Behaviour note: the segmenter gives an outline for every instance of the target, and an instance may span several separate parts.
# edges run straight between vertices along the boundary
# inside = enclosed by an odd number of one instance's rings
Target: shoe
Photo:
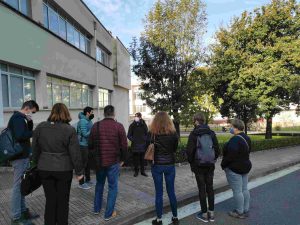
[[[110,217],[106,218],[105,217],[105,221],[108,221],[116,217],[117,216],[117,212],[115,210]]]
[[[162,223],[163,225],[162,220],[161,220],[156,219],[152,221],[152,225],[162,225]]]
[[[11,225],[36,225],[29,220],[26,220],[21,218],[20,219],[14,220],[11,221]]]
[[[29,209],[26,209],[26,211],[22,213],[21,218],[25,219],[26,220],[32,220],[36,219],[40,217],[41,216],[35,213],[30,212]]]
[[[208,211],[208,217],[210,222],[215,222],[214,212],[212,211]]]
[[[175,225],[179,225],[179,219],[176,217],[172,217],[172,224]]]
[[[91,189],[91,186],[90,186],[85,183],[84,184],[77,186],[81,189],[86,190]]]
[[[87,181],[84,183],[90,186],[94,186],[95,184],[95,182],[91,181]]]
[[[134,176],[135,177],[137,177],[139,175],[138,171],[135,171]]]
[[[228,215],[234,218],[241,219],[245,219],[246,218],[244,214],[241,214],[239,213],[235,210],[234,210],[230,212],[229,211]]]
[[[208,213],[205,213],[199,212],[196,216],[197,219],[201,220],[201,221],[206,223],[209,222]]]
[[[244,215],[247,219],[250,215],[249,211],[248,210],[247,212],[244,212]]]
[[[141,172],[141,175],[147,177],[149,176],[144,172]]]
[[[94,216],[95,215],[99,215],[100,214],[100,210],[99,212],[93,211]]]

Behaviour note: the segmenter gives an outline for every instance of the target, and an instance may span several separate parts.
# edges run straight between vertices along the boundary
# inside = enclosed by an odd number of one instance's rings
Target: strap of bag
[[[250,148],[248,143],[245,139],[245,138],[240,135],[236,135],[239,137],[242,139],[244,139],[242,140],[246,143],[248,150],[248,152]]]

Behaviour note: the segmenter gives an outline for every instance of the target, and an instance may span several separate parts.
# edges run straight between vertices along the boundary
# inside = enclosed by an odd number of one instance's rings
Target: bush
[[[281,126],[277,125],[274,127],[275,131],[281,131]]]

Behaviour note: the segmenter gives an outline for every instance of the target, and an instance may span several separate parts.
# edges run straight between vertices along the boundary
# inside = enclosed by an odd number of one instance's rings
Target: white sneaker
[[[86,190],[91,189],[91,186],[90,186],[85,183],[84,184],[77,186],[81,189]]]

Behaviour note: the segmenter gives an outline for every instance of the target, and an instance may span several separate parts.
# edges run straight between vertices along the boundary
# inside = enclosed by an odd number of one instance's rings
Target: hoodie
[[[210,129],[209,126],[205,125],[199,125],[194,128],[194,129],[190,134],[188,140],[186,152],[187,154],[188,161],[191,165],[192,170],[194,173],[197,166],[196,164],[195,166],[195,154],[197,146],[197,137],[202,135],[207,134],[211,135],[213,143],[213,147],[215,152],[215,158],[217,159],[219,156],[219,151],[220,153],[218,141],[216,136],[215,132]],[[211,166],[215,166],[214,165],[208,164],[209,165],[203,164],[203,167]]]
[[[80,112],[78,116],[79,120],[78,124],[77,125],[77,132],[79,139],[80,146],[87,147],[88,147],[88,140],[90,133],[91,129],[93,125],[92,121],[87,118],[84,114],[83,112]]]

